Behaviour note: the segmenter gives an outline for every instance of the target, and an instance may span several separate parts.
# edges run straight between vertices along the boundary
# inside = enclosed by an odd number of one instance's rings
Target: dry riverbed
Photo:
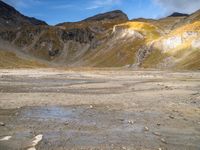
[[[35,150],[33,149],[42,150],[87,149],[109,149],[152,150],[200,150],[200,72],[181,72],[159,71],[108,70],[84,70],[80,71],[72,70],[38,69],[26,69],[10,70],[2,69],[0,72],[0,150],[11,150],[20,149]]]

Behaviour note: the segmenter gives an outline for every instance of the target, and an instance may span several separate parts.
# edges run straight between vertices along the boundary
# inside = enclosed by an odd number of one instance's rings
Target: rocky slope
[[[125,67],[146,68],[177,69],[200,69],[200,37],[199,33],[200,27],[200,10],[190,15],[185,14],[175,13],[168,17],[157,20],[149,19],[142,19],[142,18],[129,21],[127,15],[118,10],[101,14],[91,17],[79,22],[71,23],[66,22],[53,26],[47,26],[44,22],[24,16],[8,5],[0,1],[0,26],[2,27],[0,33],[0,38],[2,41],[6,41],[20,49],[21,52],[37,58],[60,66],[79,66],[102,67]],[[15,21],[18,28],[12,26]],[[5,17],[5,14],[9,14],[9,17]],[[6,24],[7,20],[9,25]]]

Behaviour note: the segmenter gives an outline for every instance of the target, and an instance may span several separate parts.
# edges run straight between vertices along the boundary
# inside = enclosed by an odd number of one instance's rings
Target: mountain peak
[[[186,14],[177,12],[175,12],[173,13],[169,16],[167,17],[186,17],[190,15]]]
[[[107,20],[111,20],[115,19],[120,20],[125,20],[125,21],[129,20],[128,17],[123,11],[119,10],[116,10],[112,11],[104,13],[98,14],[92,17],[87,18],[87,19],[82,20],[85,21],[96,21]]]
[[[5,28],[14,27],[18,27],[24,25],[47,25],[47,23],[45,22],[32,17],[28,17],[23,15],[13,7],[0,0],[0,26],[4,28],[7,27]]]

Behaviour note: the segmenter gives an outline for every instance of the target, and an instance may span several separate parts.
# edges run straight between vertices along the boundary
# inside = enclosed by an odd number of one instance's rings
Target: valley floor
[[[2,69],[0,72],[0,149],[4,150],[21,149],[53,150],[74,149],[121,149],[164,150],[168,149],[173,150],[181,149],[192,150],[196,150],[200,149],[200,72],[181,72],[159,71],[109,70],[66,70],[44,69],[22,69],[10,70]]]

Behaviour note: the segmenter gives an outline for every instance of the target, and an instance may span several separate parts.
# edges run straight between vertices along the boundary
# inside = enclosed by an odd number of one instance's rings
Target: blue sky
[[[46,21],[48,24],[53,25],[63,22],[72,22],[79,21],[96,14],[105,12],[117,9],[124,11],[128,15],[129,19],[138,18],[142,17],[145,18],[158,18],[163,17],[171,13],[176,11],[184,13],[190,13],[195,11],[200,8],[200,0],[2,0],[13,6],[18,10],[25,15],[35,17],[42,20]]]

